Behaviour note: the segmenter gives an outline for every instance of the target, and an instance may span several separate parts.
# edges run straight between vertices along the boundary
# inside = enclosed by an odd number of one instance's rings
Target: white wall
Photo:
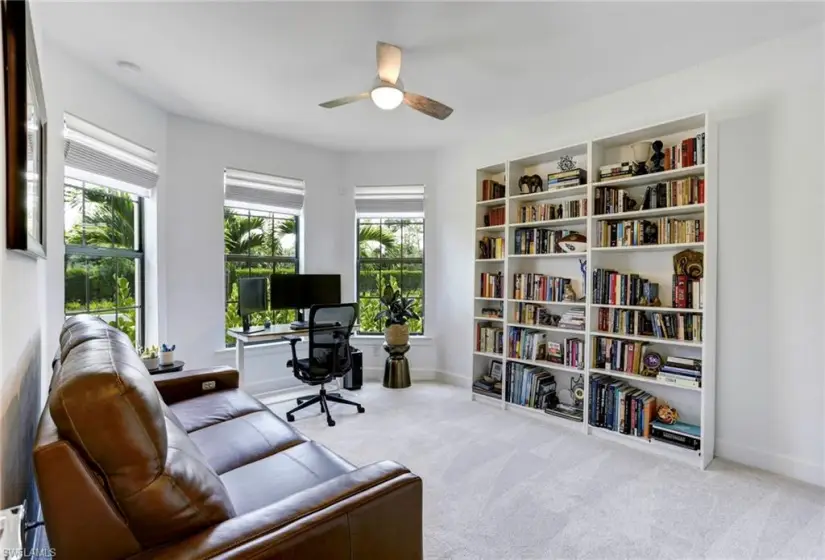
[[[822,226],[823,198],[822,154],[825,149],[825,121],[823,107],[823,28],[819,26],[691,69],[614,93],[485,137],[439,154],[437,182],[446,187],[435,191],[437,209],[453,209],[433,225],[439,242],[435,262],[440,286],[465,286],[465,297],[456,297],[462,288],[437,290],[435,303],[439,309],[438,370],[467,379],[471,374],[474,199],[476,168],[706,110],[720,123],[717,405],[717,455],[825,485],[825,388],[821,352],[825,323],[822,312],[825,251]]]

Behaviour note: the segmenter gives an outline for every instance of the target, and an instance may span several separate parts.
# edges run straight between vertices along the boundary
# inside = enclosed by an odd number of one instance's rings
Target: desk
[[[292,329],[289,324],[273,324],[267,329],[260,327],[252,327],[248,333],[239,328],[227,329],[227,335],[235,338],[236,342],[235,348],[236,352],[236,368],[239,373],[240,386],[243,387],[244,379],[244,351],[245,345],[251,343],[274,342],[281,341],[293,336],[306,336],[309,332],[309,328],[299,329]]]

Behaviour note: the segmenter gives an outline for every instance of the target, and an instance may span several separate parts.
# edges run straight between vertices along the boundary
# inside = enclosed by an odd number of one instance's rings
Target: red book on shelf
[[[681,142],[681,157],[680,166],[683,168],[688,166],[688,151],[687,138]]]

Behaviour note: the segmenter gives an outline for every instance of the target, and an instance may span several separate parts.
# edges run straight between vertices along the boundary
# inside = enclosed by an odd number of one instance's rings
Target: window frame
[[[264,219],[276,221],[280,220],[287,221],[291,218],[295,223],[295,257],[283,256],[247,255],[226,252],[226,244],[224,239],[224,276],[226,280],[227,263],[231,262],[254,263],[270,264],[274,274],[277,264],[294,264],[294,274],[300,273],[301,257],[301,214],[286,214],[275,207],[268,209],[264,207],[252,208],[234,205],[229,201],[224,201],[224,211],[229,210],[237,213],[244,212],[247,218],[251,217],[253,212],[266,212],[271,215]],[[224,286],[224,314],[228,311],[230,305],[237,305],[237,301],[229,300]],[[235,343],[227,340],[226,347],[232,347]],[[229,329],[224,318],[224,333]],[[268,296],[268,307],[271,311],[271,303]],[[224,214],[224,228],[226,218]]]
[[[361,293],[361,264],[379,264],[388,263],[393,265],[397,264],[401,266],[401,276],[403,277],[404,265],[421,265],[421,294],[419,298],[422,312],[420,317],[421,323],[421,332],[409,333],[414,337],[424,337],[426,332],[425,310],[426,294],[426,219],[424,215],[395,215],[388,213],[383,215],[373,214],[357,214],[355,235],[356,239],[356,287],[355,300],[360,304],[362,298]],[[406,220],[420,222],[422,233],[421,246],[422,258],[361,258],[359,238],[362,220],[377,220],[385,221],[402,221]],[[382,335],[385,333],[360,330],[362,324],[359,320],[357,335],[367,336]],[[378,299],[381,298],[368,296],[362,299]],[[378,286],[379,292],[382,288]]]
[[[145,280],[146,270],[145,239],[145,197],[124,190],[64,176],[63,202],[65,218],[66,192],[67,188],[79,189],[85,193],[82,199],[80,213],[81,217],[82,245],[66,243],[65,225],[63,234],[64,252],[64,309],[63,313],[66,318],[86,313],[97,316],[110,311],[118,315],[121,310],[135,309],[136,330],[134,344],[141,348],[145,342],[146,328],[145,311]],[[135,305],[131,307],[119,307],[116,302],[112,308],[92,311],[90,307],[89,290],[90,277],[86,274],[85,291],[85,309],[74,312],[67,312],[65,308],[65,297],[66,291],[65,278],[70,257],[74,255],[98,258],[120,258],[136,260]],[[106,247],[87,244],[85,235],[86,219],[86,199],[85,192],[87,188],[103,189],[111,193],[126,194],[134,198],[137,215],[135,221],[135,237],[137,248],[133,249]]]

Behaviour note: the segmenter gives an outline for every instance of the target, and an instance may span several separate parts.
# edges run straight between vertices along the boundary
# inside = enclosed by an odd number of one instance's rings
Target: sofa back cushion
[[[167,410],[141,360],[130,344],[124,344],[119,332],[105,324],[84,328],[73,326],[73,333],[83,333],[79,343],[77,336],[69,336],[67,342],[72,348],[66,351],[53,381],[48,404],[50,413],[61,438],[68,440],[101,478],[141,544],[151,546],[187,535],[232,517],[234,511],[225,487],[183,430],[166,414]]]

